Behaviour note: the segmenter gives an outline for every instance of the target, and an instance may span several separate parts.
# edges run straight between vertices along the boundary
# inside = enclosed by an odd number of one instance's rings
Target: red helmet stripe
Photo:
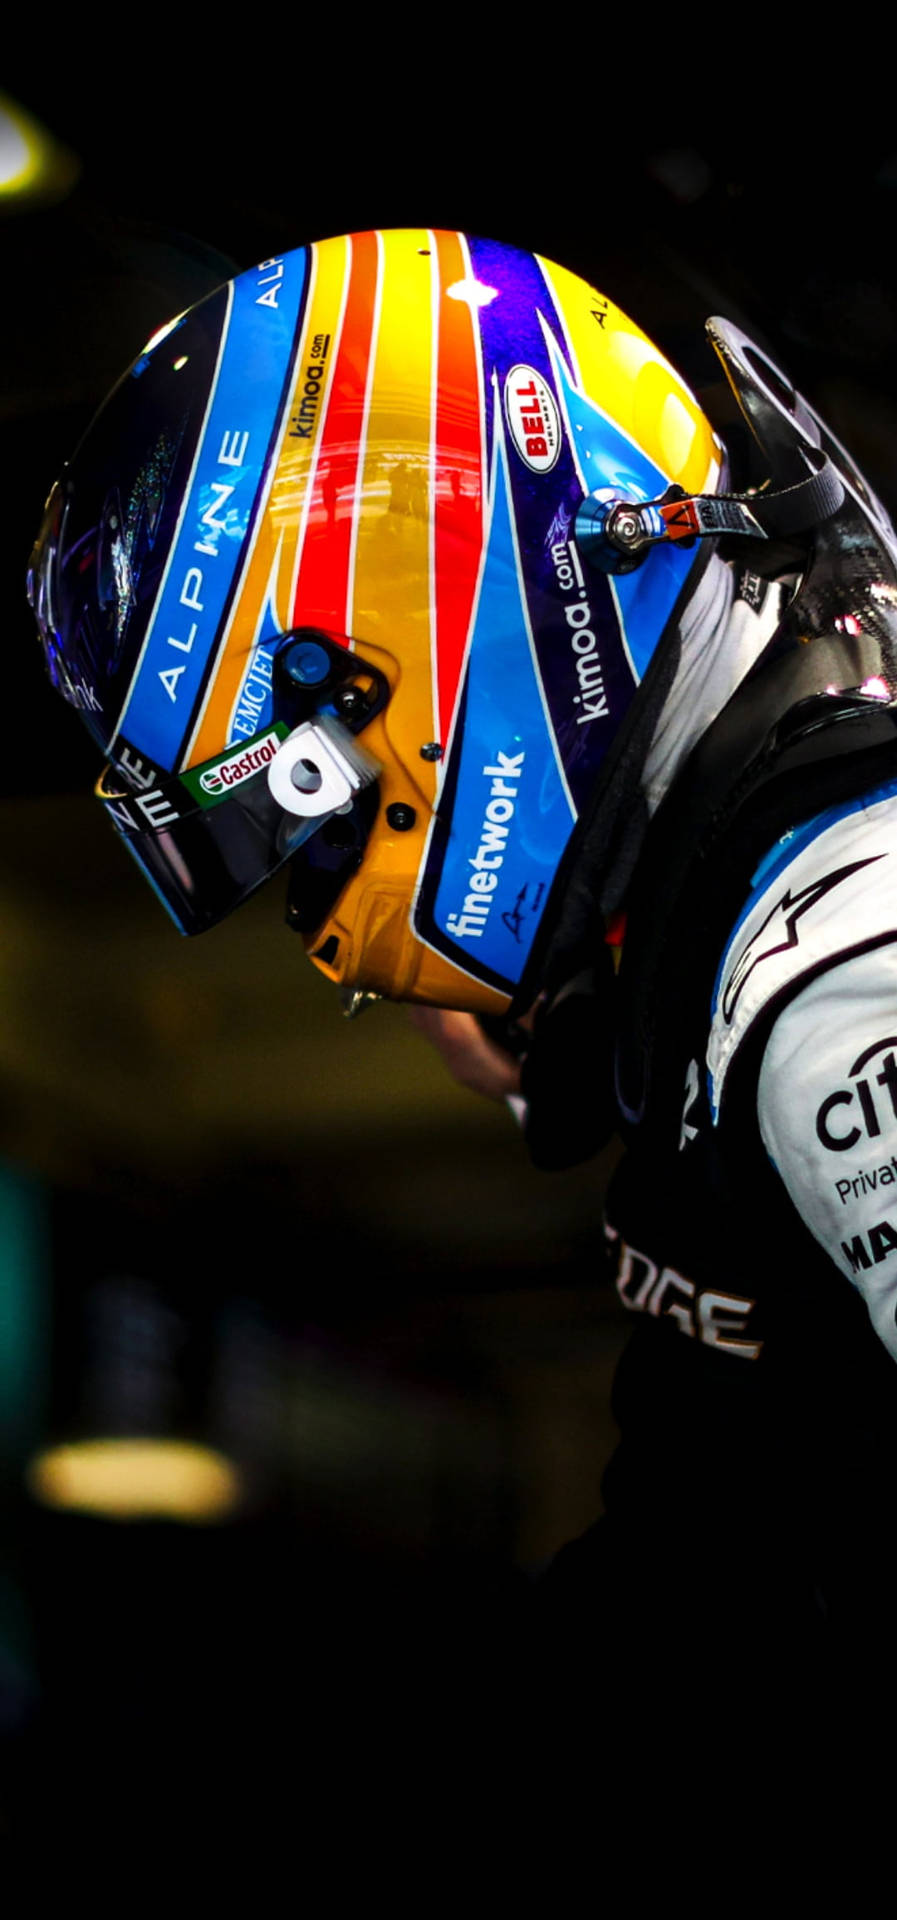
[[[484,436],[479,329],[469,299],[459,298],[450,291],[472,278],[469,260],[460,234],[438,231],[435,235],[439,277],[439,319],[435,441],[435,533],[434,542],[436,654],[438,665],[438,713],[443,745],[448,738],[475,597],[482,545]]]
[[[338,632],[351,631],[348,606],[357,488],[363,452],[363,411],[359,375],[369,363],[376,315],[378,280],[378,236],[372,232],[352,236],[352,265],[346,307],[318,450],[304,541],[300,552],[291,605],[291,623],[316,624]]]
[[[382,281],[365,396],[365,417],[356,491],[356,535],[350,583],[350,609],[347,629],[362,645],[381,646],[398,662],[414,658],[424,669],[404,676],[402,709],[409,738],[423,744],[433,738],[433,691],[431,683],[431,489],[434,359],[433,342],[433,287],[435,271],[431,237],[425,228],[382,232]],[[433,769],[421,760],[418,778],[425,791],[435,784]]]

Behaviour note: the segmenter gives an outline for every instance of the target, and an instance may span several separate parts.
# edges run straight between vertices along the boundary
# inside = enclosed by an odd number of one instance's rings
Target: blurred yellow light
[[[55,198],[67,191],[77,177],[79,165],[74,156],[57,141],[23,108],[0,92],[0,202],[26,195]]]
[[[29,184],[39,165],[39,153],[30,141],[26,130],[10,107],[4,104],[0,108],[0,187],[5,191],[14,191]]]
[[[86,1512],[121,1521],[158,1518],[197,1522],[215,1521],[229,1516],[240,1502],[241,1478],[234,1464],[210,1448],[186,1442],[107,1438],[60,1445],[38,1455],[30,1464],[26,1477],[30,1493],[45,1505]]]

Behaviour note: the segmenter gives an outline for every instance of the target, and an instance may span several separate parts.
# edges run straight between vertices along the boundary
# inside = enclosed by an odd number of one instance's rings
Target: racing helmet
[[[498,1014],[531,998],[564,876],[599,789],[642,713],[642,736],[666,684],[683,613],[699,591],[708,532],[720,533],[727,465],[723,445],[687,386],[637,326],[585,280],[541,256],[455,232],[404,229],[331,238],[261,262],[158,331],[102,407],[50,497],[31,563],[29,590],[53,684],[78,712],[109,761],[96,789],[113,823],[182,933],[198,933],[228,914],[281,866],[289,867],[289,917],[321,972],[347,990]],[[831,461],[805,455],[792,492],[820,487]]]

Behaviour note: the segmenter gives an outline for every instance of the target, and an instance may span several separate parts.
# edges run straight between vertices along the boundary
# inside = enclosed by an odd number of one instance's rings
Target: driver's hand
[[[520,1061],[499,1046],[485,1034],[474,1014],[458,1011],[449,1011],[423,1006],[413,1006],[408,1009],[411,1022],[439,1052],[453,1078],[461,1085],[497,1102],[520,1094]]]

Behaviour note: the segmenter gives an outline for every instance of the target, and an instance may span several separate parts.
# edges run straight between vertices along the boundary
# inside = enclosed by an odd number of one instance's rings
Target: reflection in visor
[[[51,684],[69,700],[73,699],[68,672],[57,637],[57,612],[55,600],[55,582],[58,552],[63,536],[67,502],[63,484],[58,482],[54,486],[46,503],[42,524],[30,558],[26,582],[27,597],[36,621]]]

